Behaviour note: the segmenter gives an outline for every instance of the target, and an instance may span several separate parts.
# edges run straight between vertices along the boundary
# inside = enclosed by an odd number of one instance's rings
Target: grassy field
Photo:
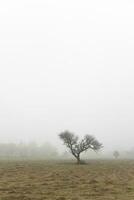
[[[114,200],[112,199],[121,200],[134,200],[134,161],[91,161],[86,165],[77,165],[73,163],[63,162],[30,161],[20,161],[14,162],[0,161],[0,200],[60,200]]]

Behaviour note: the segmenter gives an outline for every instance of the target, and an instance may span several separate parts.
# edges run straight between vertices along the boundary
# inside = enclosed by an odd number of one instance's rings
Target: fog
[[[26,0],[22,1],[12,0],[2,0],[0,3],[0,143],[18,143],[22,142],[26,143],[35,142],[40,145],[47,142],[51,143],[58,149],[62,149],[62,144],[57,135],[64,130],[69,130],[77,134],[81,137],[85,134],[92,134],[103,144],[104,150],[111,151],[118,149],[125,151],[134,148],[134,82],[134,20],[134,4],[132,0],[124,1],[118,0],[110,2],[105,0],[86,1],[72,0],[65,1],[59,0],[37,0]]]

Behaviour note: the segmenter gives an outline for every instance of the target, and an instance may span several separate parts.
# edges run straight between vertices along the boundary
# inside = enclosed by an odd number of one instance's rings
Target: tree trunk
[[[79,154],[77,157],[77,164],[80,164],[81,163],[80,156]]]

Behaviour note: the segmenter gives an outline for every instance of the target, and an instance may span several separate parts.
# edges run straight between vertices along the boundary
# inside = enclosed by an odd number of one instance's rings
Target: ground
[[[122,161],[104,161],[90,161],[85,165],[76,165],[75,163],[59,161],[52,162],[44,161],[0,161],[0,200],[134,200],[134,161],[130,161],[126,160]]]

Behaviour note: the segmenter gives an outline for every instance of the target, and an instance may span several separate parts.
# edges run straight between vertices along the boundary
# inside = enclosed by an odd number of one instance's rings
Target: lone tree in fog
[[[118,151],[114,151],[113,154],[113,156],[116,158],[114,159],[118,159],[118,158],[120,155]]]
[[[77,163],[79,164],[81,163],[80,156],[81,153],[88,150],[89,149],[91,149],[97,152],[99,150],[102,148],[102,144],[97,141],[99,140],[96,140],[94,136],[90,135],[85,135],[83,139],[80,141],[78,141],[79,137],[74,134],[68,131],[65,131],[61,133],[60,132],[59,136],[62,141],[63,141],[67,148],[69,148],[72,155],[77,159]]]

